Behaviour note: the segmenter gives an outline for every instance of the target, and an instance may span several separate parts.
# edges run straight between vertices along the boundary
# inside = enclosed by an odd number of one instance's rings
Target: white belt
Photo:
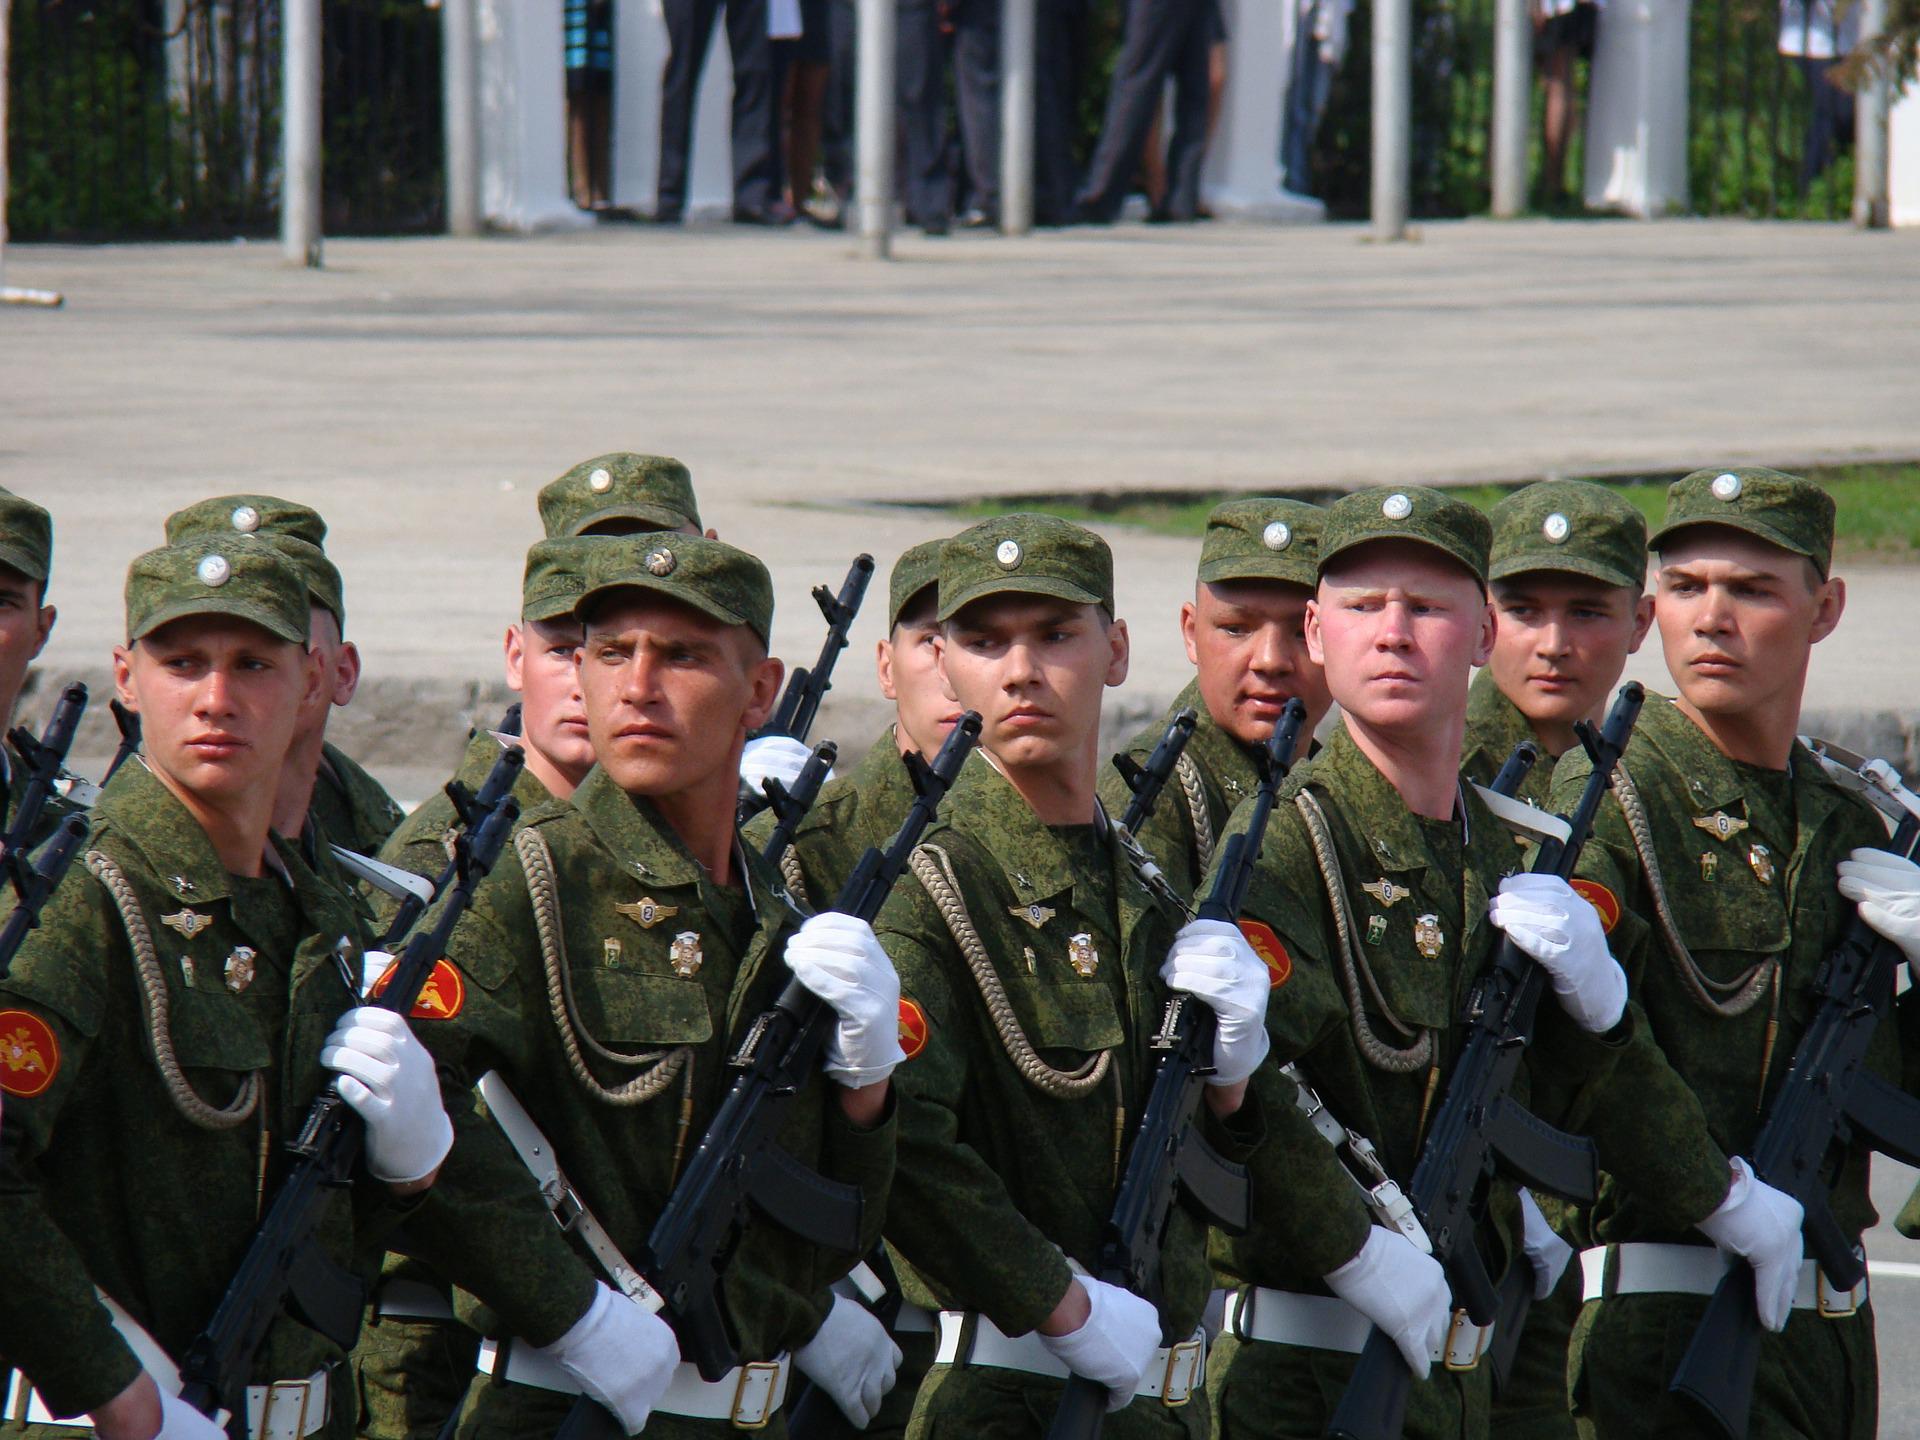
[[[937,1316],[939,1340],[934,1363],[979,1365],[1065,1379],[1073,1372],[1046,1347],[1037,1331],[1016,1338],[1006,1336],[983,1315],[970,1312],[942,1310]],[[1185,1405],[1204,1378],[1206,1343],[1203,1331],[1198,1329],[1190,1340],[1156,1350],[1134,1394],[1157,1399],[1170,1408]],[[969,1320],[974,1330],[971,1347],[962,1347]]]
[[[694,1418],[728,1420],[735,1429],[756,1430],[765,1427],[785,1402],[791,1366],[785,1353],[772,1360],[744,1363],[714,1382],[702,1380],[695,1365],[684,1361],[677,1366],[665,1393],[653,1408],[656,1412]],[[514,1383],[570,1394],[582,1394],[581,1386],[559,1363],[530,1345],[488,1339],[481,1342],[477,1364],[478,1371]],[[505,1366],[499,1365],[499,1352],[505,1350]]]
[[[247,1386],[248,1425],[254,1440],[303,1440],[324,1428],[330,1416],[331,1376],[325,1367],[305,1379]],[[91,1429],[92,1421],[84,1415],[67,1418],[54,1417],[21,1372],[14,1370],[8,1388],[5,1411],[6,1420],[76,1429]]]
[[[870,1266],[863,1261],[830,1288],[837,1294],[864,1301],[869,1308],[878,1308],[885,1298],[885,1287]],[[890,1331],[895,1334],[930,1334],[935,1332],[934,1313],[903,1299]]]
[[[1731,1265],[1731,1259],[1714,1246],[1633,1242],[1587,1249],[1581,1253],[1584,1301],[1646,1293],[1712,1294]],[[1813,1310],[1829,1320],[1851,1317],[1868,1298],[1869,1284],[1865,1275],[1852,1291],[1837,1291],[1830,1286],[1816,1261],[1804,1260],[1791,1307],[1796,1310]]]
[[[1357,1309],[1339,1298],[1259,1287],[1247,1287],[1230,1294],[1225,1306],[1223,1332],[1244,1340],[1355,1354],[1362,1351],[1373,1323]],[[1464,1309],[1454,1311],[1444,1349],[1431,1357],[1449,1371],[1473,1371],[1492,1342],[1495,1325],[1475,1325]]]
[[[381,1318],[450,1321],[456,1318],[446,1289],[405,1277],[395,1277],[382,1283],[378,1289],[375,1310],[377,1316]]]
[[[937,1331],[935,1312],[909,1302],[903,1302],[892,1326],[893,1334],[931,1334]]]

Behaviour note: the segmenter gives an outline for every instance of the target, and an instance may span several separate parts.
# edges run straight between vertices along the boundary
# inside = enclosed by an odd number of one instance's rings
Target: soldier
[[[1434,490],[1356,491],[1328,508],[1320,540],[1316,597],[1306,612],[1306,641],[1343,718],[1321,753],[1290,777],[1270,823],[1241,924],[1271,967],[1276,990],[1267,1013],[1275,1061],[1294,1064],[1337,1119],[1370,1142],[1387,1178],[1410,1179],[1431,1107],[1457,1047],[1463,1001],[1504,931],[1550,970],[1561,1004],[1542,1007],[1532,1064],[1553,1070],[1558,1093],[1574,1092],[1615,1053],[1626,989],[1592,908],[1551,877],[1515,876],[1519,855],[1506,830],[1458,775],[1470,671],[1489,655],[1494,621],[1484,590],[1491,527],[1481,511]],[[1232,1291],[1208,1381],[1223,1437],[1321,1434],[1372,1324],[1391,1336],[1416,1374],[1405,1432],[1414,1437],[1485,1433],[1489,1385],[1476,1363],[1486,1341],[1461,1311],[1450,1323],[1447,1287],[1438,1265],[1398,1228],[1370,1222],[1350,1179],[1328,1192],[1302,1188],[1262,1150],[1254,1166],[1255,1193],[1288,1198],[1258,1206],[1251,1233],[1216,1244],[1220,1274]],[[1514,1256],[1518,1211],[1511,1187],[1499,1188],[1481,1254]]]
[[[1606,1174],[1591,1226],[1605,1249],[1584,1256],[1588,1299],[1574,1334],[1568,1382],[1582,1435],[1718,1434],[1666,1386],[1725,1264],[1704,1241],[1753,1265],[1763,1340],[1749,1434],[1869,1436],[1875,1432],[1877,1370],[1872,1313],[1864,1293],[1836,1297],[1802,1260],[1800,1204],[1756,1179],[1744,1158],[1812,1013],[1817,971],[1857,911],[1910,955],[1920,951],[1909,916],[1920,910],[1920,871],[1883,851],[1887,832],[1870,807],[1829,780],[1796,736],[1811,650],[1840,622],[1846,587],[1830,570],[1835,503],[1817,484],[1768,469],[1697,470],[1670,487],[1666,520],[1657,532],[1656,622],[1677,697],[1647,701],[1579,871],[1609,924],[1645,1022],[1596,1103],[1591,1126]],[[1872,1222],[1866,1145],[1856,1139],[1833,1176],[1832,1209],[1854,1240]],[[1920,1057],[1900,1043],[1915,1014],[1909,993],[1900,1023],[1879,1026],[1867,1067],[1912,1090]],[[1583,752],[1572,750],[1555,771],[1556,801],[1577,791],[1589,770]]]
[[[1331,706],[1321,668],[1305,652],[1304,613],[1313,593],[1319,535],[1325,511],[1302,501],[1266,498],[1228,501],[1209,514],[1193,601],[1182,604],[1180,622],[1187,655],[1198,671],[1161,720],[1138,734],[1128,747],[1132,758],[1143,764],[1179,709],[1194,709],[1198,722],[1177,769],[1177,783],[1164,793],[1138,838],[1180,897],[1190,896],[1210,866],[1216,840],[1235,806],[1252,794],[1259,778],[1254,755],[1268,739],[1288,698],[1300,698],[1308,711],[1303,737],[1311,735]],[[1114,815],[1125,811],[1129,791],[1119,774],[1110,772],[1101,781],[1101,797]]]
[[[310,641],[320,660],[326,687],[304,719],[284,775],[274,822],[282,834],[300,836],[312,818],[322,838],[361,854],[374,855],[403,818],[404,813],[372,776],[324,738],[331,709],[351,704],[360,682],[361,662],[357,646],[344,639],[343,586],[339,572],[323,552],[327,522],[312,508],[271,496],[239,494],[210,498],[169,515],[166,524],[167,544],[176,545],[200,536],[257,535],[280,551],[306,579],[311,607]]]
[[[908,1264],[907,1294],[940,1308],[938,1359],[919,1393],[908,1433],[1042,1433],[1071,1373],[1101,1382],[1113,1392],[1109,1434],[1204,1435],[1201,1314],[1207,1291],[1202,1228],[1182,1212],[1165,1247],[1162,1305],[1090,1277],[1124,1157],[1124,1137],[1151,1084],[1156,1059],[1149,1047],[1171,987],[1196,993],[1219,1017],[1214,1067],[1200,1124],[1223,1155],[1244,1160],[1265,1129],[1297,1122],[1243,1105],[1248,1078],[1265,1052],[1266,971],[1230,925],[1197,922],[1177,932],[1178,911],[1137,876],[1095,794],[1101,693],[1127,676],[1128,630],[1113,614],[1112,554],[1096,535],[1055,517],[1023,513],[985,522],[946,542],[940,560],[938,656],[948,695],[983,716],[983,764],[968,766],[877,925],[902,977],[900,1028],[910,1061],[901,1071],[901,1161],[887,1223],[888,1240]]]
[[[1629,655],[1637,652],[1653,619],[1653,600],[1645,594],[1646,524],[1640,510],[1612,489],[1582,481],[1546,481],[1522,488],[1494,505],[1490,581],[1497,621],[1491,659],[1470,687],[1463,774],[1488,784],[1518,744],[1531,739],[1543,752],[1518,793],[1538,805],[1548,802],[1554,760],[1576,745],[1575,721],[1600,722]],[[1578,1209],[1548,1194],[1523,1192],[1524,1246],[1536,1266],[1537,1302],[1528,1314],[1509,1377],[1497,1395],[1492,1418],[1503,1439],[1571,1440],[1574,1430],[1566,1392],[1566,1350],[1580,1306],[1581,1276],[1567,1261],[1585,1234]]]
[[[824,1058],[828,1081],[811,1088],[784,1139],[795,1157],[863,1190],[873,1232],[892,1170],[895,1130],[888,1077],[897,1057],[897,984],[867,926],[840,915],[828,943],[803,930],[766,871],[739,845],[733,822],[740,748],[775,702],[783,666],[765,654],[773,603],[765,566],[732,546],[698,537],[652,535],[597,542],[587,561],[579,668],[596,765],[570,799],[535,811],[481,889],[438,971],[431,1030],[461,1142],[438,1191],[408,1225],[420,1256],[493,1311],[498,1344],[482,1351],[490,1372],[470,1393],[459,1428],[463,1436],[552,1433],[583,1388],[635,1433],[650,1416],[653,1432],[710,1435],[763,1422],[782,1402],[789,1372],[788,1347],[821,1329],[820,1294],[859,1257],[824,1253],[770,1222],[750,1229],[726,1276],[728,1319],[758,1389],[743,1369],[710,1384],[680,1358],[668,1324],[609,1287],[556,1226],[522,1160],[470,1088],[491,1070],[519,1097],[584,1201],[623,1255],[637,1257],[682,1166],[732,1083],[727,1058],[791,972],[826,998],[842,1018]],[[892,1346],[857,1365],[825,1350],[792,1359],[827,1388],[885,1388]]]
[[[52,519],[44,508],[0,488],[0,729],[8,729],[30,665],[39,656],[52,632],[57,612],[46,600],[52,557]],[[30,840],[34,845],[46,838],[73,807],[58,793],[51,795]],[[18,760],[9,741],[0,748],[0,776],[11,786]]]
[[[114,777],[95,808],[84,866],[70,871],[0,987],[0,1086],[7,1098],[0,1148],[0,1203],[9,1240],[9,1283],[0,1289],[0,1348],[20,1370],[7,1401],[8,1429],[44,1437],[71,1430],[84,1414],[104,1440],[219,1439],[223,1431],[176,1399],[172,1366],[221,1300],[279,1175],[280,1137],[291,1134],[330,1069],[367,1126],[366,1176],[328,1218],[319,1240],[337,1263],[349,1256],[356,1222],[428,1187],[452,1139],[429,1057],[396,1014],[356,1007],[361,939],[357,909],[324,854],[314,869],[298,847],[270,832],[277,782],[305,709],[326,690],[318,656],[308,649],[309,597],[303,576],[264,541],[232,533],[151,552],[133,562],[126,585],[127,643],[115,650],[116,689],[143,718],[145,754]],[[277,1320],[259,1353],[242,1429],[276,1440],[351,1435],[355,1406],[341,1388],[340,1351],[291,1315]]]

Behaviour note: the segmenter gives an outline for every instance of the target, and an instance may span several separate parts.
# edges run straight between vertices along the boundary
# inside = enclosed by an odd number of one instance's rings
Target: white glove
[[[811,747],[799,740],[784,735],[772,735],[749,740],[745,744],[741,760],[740,783],[742,791],[758,803],[765,803],[764,780],[776,779],[790,791],[812,754]],[[827,778],[833,778],[831,769]]]
[[[836,1011],[840,1021],[823,1054],[823,1068],[830,1077],[851,1089],[883,1082],[906,1057],[899,1041],[899,981],[891,962],[868,922],[831,910],[809,918],[787,943],[785,961],[797,980]]]
[[[1426,1379],[1434,1356],[1444,1351],[1452,1319],[1450,1291],[1442,1266],[1397,1232],[1375,1225],[1358,1255],[1324,1277],[1328,1287],[1392,1339],[1416,1378]]]
[[[1757,1307],[1760,1320],[1769,1331],[1783,1331],[1789,1318],[1803,1260],[1802,1206],[1791,1197],[1756,1178],[1744,1157],[1732,1158],[1734,1178],[1726,1200],[1697,1227],[1723,1251],[1747,1260],[1754,1269]]]
[[[1843,897],[1856,902],[1859,915],[1875,932],[1899,946],[1911,966],[1920,954],[1920,866],[1891,852],[1870,848],[1853,849],[1848,860],[1838,863],[1838,890]]]
[[[163,1385],[160,1389],[161,1422],[153,1440],[227,1440],[226,1433],[214,1421],[174,1394],[170,1394]]]
[[[639,1433],[671,1381],[680,1358],[676,1337],[666,1321],[600,1281],[594,1300],[584,1315],[558,1340],[539,1350],[562,1366],[586,1393],[612,1413],[629,1435]]]
[[[864,1430],[879,1411],[884,1395],[893,1388],[904,1355],[878,1319],[857,1301],[836,1295],[830,1312],[813,1339],[793,1351],[794,1364],[828,1394],[855,1428]]]
[[[1507,877],[1489,904],[1489,919],[1546,970],[1561,1004],[1582,1029],[1599,1035],[1610,1030],[1620,1022],[1628,996],[1625,973],[1611,955],[1598,912],[1564,880],[1554,875],[1525,873]]]
[[[1574,1252],[1572,1247],[1554,1231],[1528,1190],[1521,1188],[1519,1194],[1523,1223],[1522,1248],[1535,1273],[1534,1300],[1544,1301],[1558,1284]]]
[[[1264,1020],[1271,983],[1269,971],[1233,923],[1200,919],[1189,922],[1178,931],[1159,975],[1171,989],[1191,994],[1211,1007],[1217,1019],[1213,1051],[1213,1074],[1207,1077],[1207,1084],[1233,1086],[1248,1079],[1268,1053],[1270,1043]]]
[[[442,1103],[434,1062],[401,1014],[378,1006],[361,1006],[343,1014],[322,1048],[320,1064],[339,1073],[338,1087],[343,1100],[365,1120],[367,1169],[375,1179],[398,1184],[419,1180],[434,1171],[445,1158],[453,1143],[453,1130]]]
[[[1080,1328],[1063,1336],[1039,1335],[1043,1345],[1073,1372],[1109,1386],[1108,1411],[1122,1409],[1134,1399],[1141,1380],[1160,1343],[1161,1326],[1155,1306],[1126,1289],[1083,1275],[1075,1275],[1072,1282],[1082,1287],[1090,1301],[1090,1314]]]

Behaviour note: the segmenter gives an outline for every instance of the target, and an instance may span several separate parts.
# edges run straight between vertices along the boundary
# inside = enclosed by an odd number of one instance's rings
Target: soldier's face
[[[738,781],[739,755],[748,732],[765,721],[777,695],[783,668],[779,661],[759,655],[755,638],[744,626],[728,626],[676,601],[635,590],[604,605],[588,622],[577,662],[589,733],[596,760],[620,788],[633,795],[672,796],[710,783],[730,796]]]
[[[1104,688],[1124,683],[1128,666],[1128,641],[1124,621],[1107,621],[1098,606],[1034,596],[1003,595],[969,604],[946,624],[936,646],[947,695],[963,709],[978,710],[983,720],[981,744],[1009,767],[1042,767],[1093,762]]]
[[[1696,526],[1677,532],[1663,548],[1656,590],[1655,612],[1667,664],[1683,703],[1702,713],[1741,714],[1776,705],[1798,709],[1812,646],[1832,632],[1844,608],[1845,583],[1836,577],[1822,582],[1805,559],[1740,531],[1714,526]]]
[[[1348,552],[1323,577],[1306,617],[1309,653],[1324,666],[1329,691],[1344,713],[1369,728],[1385,731],[1462,724],[1472,668],[1487,662],[1493,638],[1493,613],[1474,577],[1429,546],[1414,543],[1378,542]]]
[[[1562,726],[1593,717],[1604,707],[1631,654],[1638,650],[1652,621],[1653,601],[1637,591],[1565,573],[1536,571],[1493,583],[1496,629],[1490,665],[1496,685],[1529,721]]]
[[[899,743],[904,750],[915,750],[931,758],[962,715],[960,706],[946,694],[939,674],[936,641],[941,629],[929,612],[918,621],[895,626],[888,639],[879,643],[875,664],[883,697],[895,701]]]
[[[581,646],[582,629],[576,621],[525,621],[508,629],[504,648],[507,685],[522,696],[522,741],[577,782],[595,762],[576,658]]]
[[[1196,665],[1200,693],[1214,721],[1243,743],[1257,745],[1269,739],[1286,700],[1298,697],[1307,708],[1307,733],[1311,733],[1331,705],[1323,669],[1307,652],[1304,617],[1313,592],[1279,581],[1235,581],[1198,585],[1194,601],[1182,607],[1181,623],[1188,659]]]
[[[151,768],[176,792],[218,807],[257,787],[271,799],[304,709],[324,694],[319,658],[307,648],[281,640],[248,621],[223,617],[186,617],[115,651],[116,686],[123,702],[141,714],[144,750]]]
[[[41,604],[41,590],[38,582],[7,566],[0,566],[0,717],[9,716],[30,664],[41,652],[51,631],[55,617],[54,607]]]

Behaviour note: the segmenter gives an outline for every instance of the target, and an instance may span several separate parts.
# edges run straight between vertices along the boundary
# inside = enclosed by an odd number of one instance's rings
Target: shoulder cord
[[[219,1109],[198,1096],[185,1076],[175,1055],[170,1026],[170,1000],[154,943],[135,890],[115,862],[101,850],[91,850],[85,857],[86,866],[111,896],[126,930],[135,964],[155,1060],[168,1095],[178,1112],[195,1127],[214,1131],[235,1128],[252,1116],[260,1101],[261,1087],[258,1071],[247,1073],[232,1101]]]
[[[794,901],[811,911],[814,907],[806,886],[805,878],[793,845],[789,844],[779,857],[778,868],[789,894]]]
[[[1642,802],[1623,762],[1616,762],[1611,778],[1611,788],[1625,819],[1652,895],[1658,925],[1679,978],[1696,1006],[1723,1019],[1738,1017],[1754,1006],[1779,974],[1779,956],[1767,956],[1730,981],[1716,981],[1701,970],[1682,938],[1668,898],[1656,856],[1651,828]]]
[[[1386,1000],[1354,938],[1355,924],[1327,819],[1310,791],[1302,788],[1294,800],[1305,822],[1330,904],[1337,932],[1336,957],[1355,1041],[1364,1059],[1376,1068],[1392,1073],[1409,1073],[1429,1066],[1434,1056],[1431,1031],[1414,1029],[1400,1021]],[[1362,986],[1389,1025],[1415,1043],[1405,1048],[1392,1048],[1375,1035],[1366,1017]]]
[[[934,902],[959,946],[981,994],[1005,1052],[1023,1079],[1043,1093],[1055,1099],[1079,1098],[1092,1092],[1103,1080],[1111,1067],[1111,1050],[1103,1051],[1074,1072],[1052,1068],[1037,1055],[1022,1029],[959,892],[959,883],[946,852],[934,844],[922,844],[913,851],[908,864]]]
[[[1193,829],[1197,874],[1204,876],[1210,868],[1215,844],[1215,838],[1209,814],[1202,780],[1197,766],[1189,755],[1183,752],[1177,758],[1175,768],[1187,806]]]
[[[537,828],[527,827],[515,834],[514,844],[525,871],[545,973],[548,999],[569,1067],[583,1087],[602,1102],[617,1106],[638,1106],[661,1094],[685,1068],[688,1072],[687,1085],[691,1085],[691,1046],[631,1054],[612,1051],[578,1029],[570,973],[564,957],[559,909],[550,852]],[[617,1087],[605,1087],[592,1075],[581,1052],[583,1043],[598,1058],[614,1065],[652,1067]]]

